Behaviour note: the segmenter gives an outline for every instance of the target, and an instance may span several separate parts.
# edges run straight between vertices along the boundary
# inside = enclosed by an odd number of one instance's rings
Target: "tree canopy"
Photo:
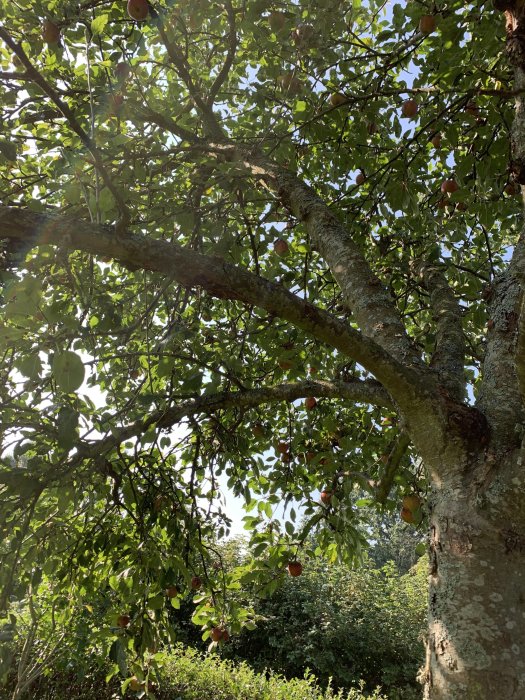
[[[193,588],[196,598],[195,620],[209,636],[213,627],[235,632],[254,623],[230,592],[255,580],[263,593],[275,589],[290,563],[323,552],[355,560],[366,542],[368,508],[402,512],[416,526],[429,511],[422,505],[427,489],[445,476],[433,463],[462,441],[461,460],[491,444],[500,456],[517,444],[523,405],[515,353],[523,257],[520,223],[523,137],[513,112],[523,90],[506,55],[504,19],[490,3],[304,0],[145,1],[0,0],[0,236],[3,240],[1,336],[0,611],[42,586],[64,605],[105,594],[107,605],[91,622],[94,632],[140,657],[162,636],[168,608]],[[217,546],[231,525],[220,498],[224,488],[245,499],[253,556],[251,564],[226,573]]]

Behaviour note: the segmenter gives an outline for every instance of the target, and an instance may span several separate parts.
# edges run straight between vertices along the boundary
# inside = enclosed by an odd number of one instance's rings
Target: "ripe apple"
[[[229,641],[230,636],[228,631],[225,627],[221,626],[216,626],[211,631],[211,637],[214,642],[225,642]]]
[[[308,463],[312,462],[316,457],[316,453],[312,451],[307,451],[305,455],[305,461]]]
[[[365,174],[361,171],[357,174],[355,182],[359,186],[360,186],[365,182],[366,178]]]
[[[472,116],[478,116],[479,112],[479,108],[476,103],[475,101],[471,100],[465,106],[465,112],[466,112]]]
[[[52,21],[48,19],[43,21],[42,30],[42,38],[45,43],[50,44],[55,44],[59,41],[60,37],[60,28]]]
[[[122,628],[126,628],[129,624],[131,620],[131,618],[128,614],[119,615],[117,619],[117,625]]]
[[[177,597],[179,593],[177,587],[173,585],[166,587],[165,592],[166,596],[171,599]]]
[[[277,443],[276,449],[279,454],[285,454],[289,452],[290,446],[288,443],[282,441]]]
[[[432,15],[424,15],[420,18],[419,25],[419,31],[424,34],[430,34],[435,30],[437,25],[436,18]]]
[[[210,633],[211,638],[214,642],[218,642],[222,639],[223,631],[222,627],[213,627],[211,631],[211,635]]]
[[[127,12],[131,18],[137,21],[142,21],[146,19],[149,13],[149,9],[148,0],[128,0],[127,7]]]
[[[419,107],[417,102],[413,99],[409,99],[404,101],[401,108],[402,115],[407,118],[411,118],[415,117],[418,112]]]
[[[298,561],[293,561],[288,564],[288,570],[290,575],[294,577],[297,577],[301,575],[303,570],[302,564]]]
[[[330,505],[332,496],[332,491],[325,489],[320,493],[320,498],[323,504],[327,506]]]
[[[293,362],[289,359],[284,357],[278,359],[277,363],[281,370],[285,371],[290,370],[293,366]]]
[[[468,207],[468,206],[465,202],[461,201],[456,203],[456,208],[457,210],[462,212],[467,211]]]
[[[420,509],[422,504],[421,498],[416,494],[409,494],[404,497],[402,503],[403,508],[408,510],[412,512],[416,511]]]
[[[441,187],[441,192],[444,193],[452,193],[456,192],[459,188],[459,186],[457,182],[453,179],[447,179],[442,182]]]
[[[440,148],[441,144],[441,135],[438,133],[434,135],[430,141],[431,143],[436,149]]]
[[[196,590],[200,589],[202,585],[202,581],[200,577],[198,576],[193,576],[191,580],[191,588],[192,590]]]
[[[512,196],[516,195],[518,194],[520,190],[516,183],[513,182],[509,182],[505,187],[504,191],[507,195]]]
[[[252,427],[252,432],[253,436],[257,438],[261,438],[265,436],[265,430],[263,424],[259,423],[255,423]]]
[[[126,62],[119,62],[115,67],[115,75],[119,81],[124,82],[129,76],[131,72],[131,66]]]
[[[412,512],[412,511],[407,508],[403,507],[400,512],[400,516],[403,521],[410,524],[414,524],[415,520],[414,516]]]
[[[317,400],[313,397],[307,397],[305,400],[305,408],[308,412],[309,411],[315,408],[317,404]]]
[[[338,93],[332,93],[330,97],[330,101],[332,105],[332,106],[337,107],[347,102],[347,98],[342,93],[336,92]]]
[[[308,373],[312,375],[317,373],[318,372],[318,368],[314,366],[310,366],[308,370]]]
[[[277,34],[279,32],[285,27],[287,17],[284,13],[275,11],[270,13],[269,20],[269,24],[272,31]]]
[[[286,453],[281,455],[281,461],[286,464],[290,463],[293,459],[293,455],[292,457],[291,453]]]
[[[284,239],[277,239],[274,244],[274,252],[280,256],[283,257],[287,255],[289,250],[289,247],[287,243]]]
[[[128,686],[130,690],[134,692],[138,692],[142,690],[144,687],[144,682],[142,682],[135,676],[133,676]]]

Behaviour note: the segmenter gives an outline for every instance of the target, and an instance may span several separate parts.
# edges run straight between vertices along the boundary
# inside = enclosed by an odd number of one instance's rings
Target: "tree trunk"
[[[434,486],[431,509],[429,592],[429,636],[427,642],[427,660],[423,675],[426,700],[522,700],[525,696],[525,513],[522,466],[523,452],[516,450],[507,454],[498,466],[493,452],[472,462],[460,473],[452,468],[439,487]]]

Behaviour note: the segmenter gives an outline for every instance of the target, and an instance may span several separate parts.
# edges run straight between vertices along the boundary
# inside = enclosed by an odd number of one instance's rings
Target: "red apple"
[[[332,491],[324,489],[320,494],[320,498],[323,504],[328,506],[331,502],[332,495]]]
[[[275,11],[270,13],[269,20],[269,24],[272,32],[277,33],[281,31],[285,26],[287,17],[284,13]]]
[[[415,117],[418,112],[419,107],[417,102],[413,99],[409,99],[404,101],[401,108],[402,115],[407,118],[411,118]]]
[[[358,186],[362,185],[365,182],[366,178],[365,174],[361,171],[357,174],[355,182]]]
[[[223,631],[222,627],[213,627],[210,634],[211,638],[214,642],[218,642],[222,639]]]
[[[169,586],[165,589],[165,593],[168,598],[173,598],[177,597],[179,593],[177,587],[172,585],[173,586]]]
[[[200,577],[198,576],[193,576],[191,580],[191,588],[192,590],[196,590],[200,589],[202,585],[202,581]]]
[[[441,135],[438,133],[434,135],[430,141],[434,147],[435,149],[440,148],[441,144]]]
[[[214,642],[227,642],[230,638],[228,630],[224,627],[220,626],[216,626],[211,631],[211,637]]]
[[[115,67],[115,74],[118,80],[124,82],[129,76],[131,72],[131,66],[126,62],[119,62]]]
[[[55,44],[59,41],[61,32],[60,33],[60,28],[52,21],[47,19],[43,21],[42,30],[42,38],[45,43],[50,44]]]
[[[400,516],[403,521],[412,524],[416,521],[415,520],[413,513],[407,508],[403,507],[400,512]]]
[[[505,190],[506,195],[513,196],[518,194],[520,190],[518,186],[513,182],[509,182],[505,187],[504,192]]]
[[[308,373],[312,375],[317,373],[318,372],[318,368],[314,366],[310,366],[308,370]]]
[[[290,446],[288,443],[282,441],[277,444],[276,448],[278,453],[281,454],[285,454],[289,452]]]
[[[146,19],[149,13],[149,9],[148,0],[128,0],[127,7],[127,12],[131,18],[137,21],[142,21]]]
[[[420,18],[419,25],[419,31],[424,34],[431,34],[435,30],[437,25],[436,18],[432,15],[424,15]]]
[[[139,680],[136,676],[133,676],[130,681],[130,682],[128,686],[130,690],[134,692],[138,692],[142,690],[144,687],[144,682]]]
[[[129,624],[131,620],[130,616],[126,614],[119,615],[117,619],[117,625],[122,628],[126,628]]]
[[[297,577],[301,575],[303,570],[302,564],[298,561],[293,561],[288,564],[288,570],[290,575],[294,577]]]
[[[404,509],[407,509],[412,512],[416,511],[420,509],[422,504],[421,498],[416,494],[409,494],[403,498],[402,505]]]
[[[309,411],[315,408],[317,404],[317,400],[313,397],[307,397],[305,400],[305,408],[308,412]]]
[[[459,188],[459,186],[457,182],[453,179],[447,179],[442,182],[441,187],[441,192],[444,193],[452,193],[456,192]]]
[[[252,427],[252,432],[253,436],[257,438],[261,438],[265,435],[265,431],[264,426],[260,423],[255,423]]]
[[[274,244],[274,249],[275,253],[282,257],[286,256],[288,254],[289,248],[287,242],[283,239],[278,239]]]
[[[286,358],[283,357],[278,359],[277,363],[280,368],[280,369],[284,371],[289,370],[293,367],[293,363],[290,359]]]

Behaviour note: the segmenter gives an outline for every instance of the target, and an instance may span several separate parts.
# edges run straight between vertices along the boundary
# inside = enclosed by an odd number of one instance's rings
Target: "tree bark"
[[[489,451],[484,459],[473,460],[462,470],[450,469],[451,476],[440,485],[434,484],[431,511],[429,590],[429,630],[426,666],[422,673],[425,700],[517,700],[525,697],[525,618],[523,578],[525,574],[525,508],[523,501],[522,451],[515,450],[497,465],[493,451]]]

